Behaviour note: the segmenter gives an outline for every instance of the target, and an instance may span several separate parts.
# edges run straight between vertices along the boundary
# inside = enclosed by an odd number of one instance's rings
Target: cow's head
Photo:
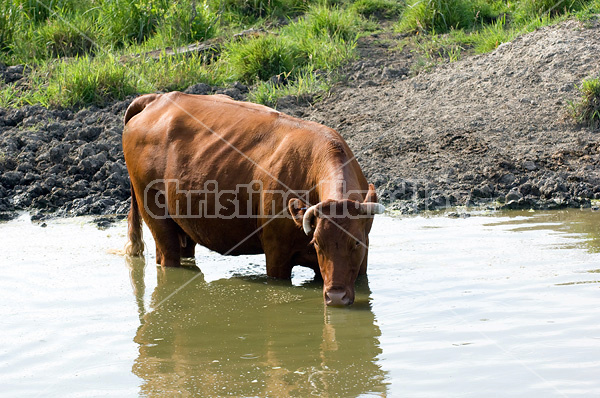
[[[368,247],[368,237],[373,221],[373,215],[382,213],[385,209],[382,205],[378,204],[374,186],[369,184],[369,191],[363,203],[352,200],[326,200],[308,208],[303,206],[302,202],[298,199],[291,199],[288,204],[290,213],[294,216],[295,221],[311,239],[317,254],[320,271],[324,282],[323,292],[325,303],[329,305],[348,305],[353,303],[355,295],[354,285],[361,268],[366,272],[366,266]]]

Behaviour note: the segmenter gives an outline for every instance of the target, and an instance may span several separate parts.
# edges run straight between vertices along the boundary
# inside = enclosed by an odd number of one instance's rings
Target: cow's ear
[[[377,203],[377,196],[375,188],[373,184],[369,184],[369,188],[367,194],[363,203]]]
[[[301,228],[303,224],[303,218],[307,208],[306,204],[297,198],[289,199],[288,205],[288,209],[289,213],[296,224]]]

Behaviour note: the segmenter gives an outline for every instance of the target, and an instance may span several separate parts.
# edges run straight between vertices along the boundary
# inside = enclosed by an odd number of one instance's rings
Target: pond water
[[[451,397],[514,396],[600,397],[600,212],[570,210],[557,212],[510,212],[455,219],[442,216],[401,218],[377,217],[370,237],[369,276],[358,281],[356,304],[349,308],[324,308],[320,284],[312,281],[312,271],[296,267],[292,283],[266,279],[263,256],[222,257],[199,247],[195,265],[189,262],[185,268],[163,270],[155,266],[153,244],[147,230],[144,238],[151,249],[145,259],[129,259],[113,253],[125,243],[125,222],[100,231],[85,218],[48,221],[46,227],[30,222],[27,215],[0,225],[1,278],[0,285],[0,395],[41,397],[138,396],[234,396]]]

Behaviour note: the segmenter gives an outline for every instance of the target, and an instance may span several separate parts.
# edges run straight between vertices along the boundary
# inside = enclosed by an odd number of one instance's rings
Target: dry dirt
[[[348,68],[348,81],[336,87],[328,98],[311,108],[299,108],[282,103],[281,109],[333,127],[343,135],[353,149],[365,173],[387,200],[413,199],[400,207],[408,212],[448,204],[463,204],[488,198],[510,201],[509,207],[547,207],[588,205],[588,199],[600,198],[599,148],[600,132],[576,125],[567,116],[568,102],[578,98],[577,85],[585,78],[600,76],[600,23],[571,20],[556,26],[543,28],[502,45],[493,52],[442,65],[429,72],[409,78],[411,67],[416,61],[406,49],[400,52],[388,49],[393,43],[370,38],[360,42],[361,60]]]

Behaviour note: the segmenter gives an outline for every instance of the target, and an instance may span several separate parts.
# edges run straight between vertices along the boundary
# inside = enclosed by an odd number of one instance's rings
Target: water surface
[[[27,216],[0,225],[1,278],[0,285],[0,396],[169,396],[176,393],[186,396],[373,396],[448,397],[515,396],[600,397],[600,212],[572,210],[557,212],[512,212],[458,219],[443,217],[377,218],[370,239],[369,276],[358,281],[356,304],[350,308],[324,308],[320,283],[312,280],[312,271],[296,267],[292,283],[266,279],[263,256],[223,257],[199,247],[195,261],[180,269],[156,268],[152,240],[146,229],[147,258],[134,260],[110,253],[125,242],[126,226],[123,222],[101,231],[85,219],[51,220],[45,228],[30,222]]]

